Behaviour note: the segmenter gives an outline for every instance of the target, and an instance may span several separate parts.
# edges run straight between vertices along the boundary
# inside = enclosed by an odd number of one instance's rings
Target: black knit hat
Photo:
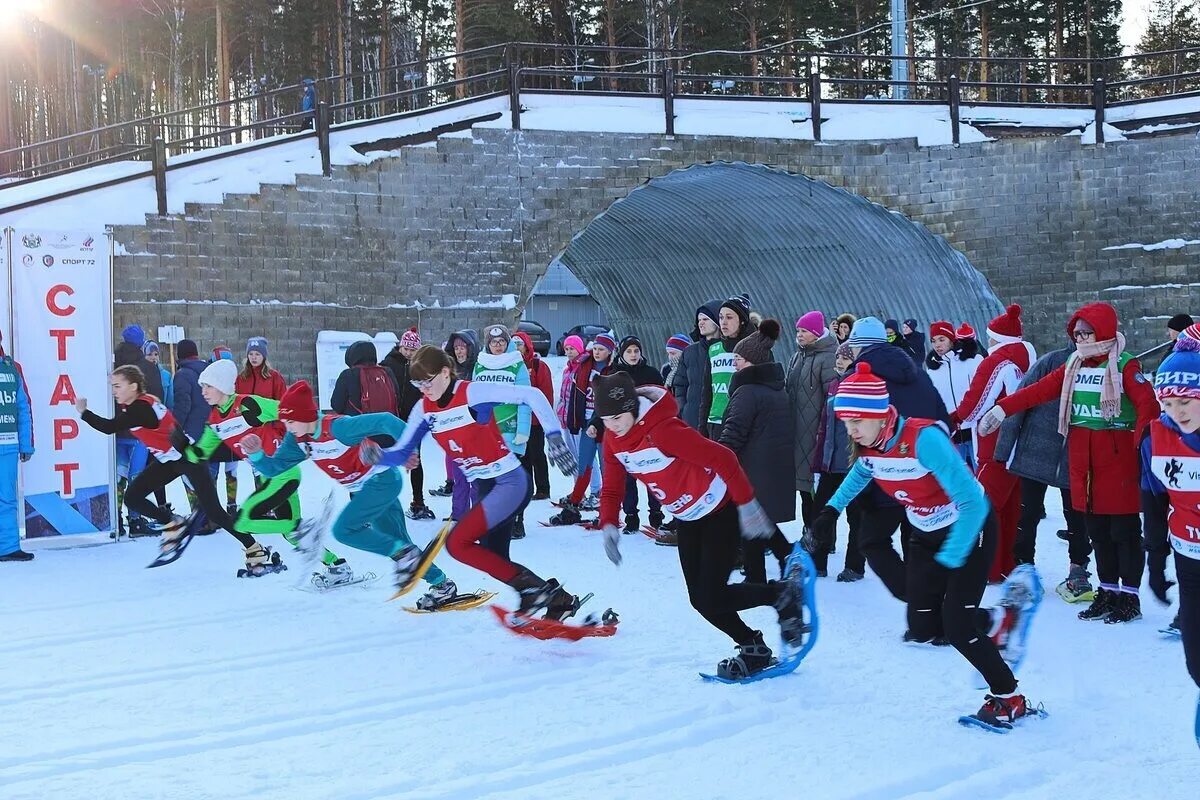
[[[750,296],[746,293],[741,294],[730,298],[721,304],[721,308],[728,308],[733,311],[738,317],[743,328],[749,324],[750,320],[751,301]]]
[[[618,372],[605,376],[598,376],[593,383],[596,413],[600,416],[614,416],[625,413],[637,415],[638,403],[635,385],[629,372]]]
[[[781,326],[779,322],[773,319],[766,319],[761,323],[756,331],[736,344],[734,353],[754,365],[768,363],[772,360],[771,351],[780,334]]]
[[[1168,329],[1178,332],[1182,332],[1195,323],[1192,317],[1185,313],[1179,313],[1170,318],[1167,324]]]

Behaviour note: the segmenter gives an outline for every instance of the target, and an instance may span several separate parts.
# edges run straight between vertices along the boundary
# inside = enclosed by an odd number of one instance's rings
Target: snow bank
[[[1076,136],[1081,137],[1081,144],[1097,144],[1094,121],[1080,131],[1072,131],[1063,135],[1067,137]],[[1123,132],[1106,122],[1103,127],[1105,142],[1124,141],[1126,138]]]
[[[1187,246],[1200,244],[1200,240],[1186,240],[1178,238],[1173,238],[1150,244],[1130,243],[1102,248],[1105,251],[1132,249],[1141,249],[1147,251],[1152,251],[1170,249],[1180,249]]]

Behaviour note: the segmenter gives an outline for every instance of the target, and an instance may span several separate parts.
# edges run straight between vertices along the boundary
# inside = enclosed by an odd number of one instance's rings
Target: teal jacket
[[[352,416],[336,415],[330,427],[333,438],[346,445],[356,445],[369,438],[383,447],[391,446],[402,437],[406,426],[404,422],[391,413],[381,412]],[[250,457],[251,464],[263,475],[269,478],[274,477],[308,460],[308,453],[290,431],[284,438],[273,456],[266,456],[261,450]],[[321,429],[325,414],[318,413],[317,430]]]

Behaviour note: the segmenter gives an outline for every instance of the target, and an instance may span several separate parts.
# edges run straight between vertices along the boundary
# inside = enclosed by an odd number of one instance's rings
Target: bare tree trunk
[[[1060,59],[1064,57],[1064,15],[1063,0],[1056,0],[1054,37],[1055,35],[1055,58]],[[1059,84],[1063,82],[1062,61],[1054,61],[1054,83]],[[1064,96],[1061,88],[1058,92],[1058,102],[1063,102]]]
[[[795,44],[788,44],[785,52],[781,71],[785,77],[793,77],[795,68]],[[785,17],[785,41],[791,42],[795,37],[794,9],[789,5]],[[788,97],[795,96],[795,84],[789,83],[784,86],[784,92]]]
[[[457,53],[462,53],[466,50],[465,43],[465,0],[455,0],[455,44]],[[465,61],[460,57],[455,59],[455,79],[462,80],[465,76]],[[456,88],[456,97],[462,100],[465,96],[465,85],[459,84]]]
[[[749,43],[751,50],[757,50],[759,37],[757,10],[752,5],[750,15],[748,19]],[[760,58],[758,54],[751,55],[751,77],[758,77],[760,70]],[[752,94],[756,96],[761,95],[762,92],[760,83],[756,81],[752,83]]]
[[[989,38],[988,15],[986,7],[981,5],[980,10],[980,81],[983,85],[980,91],[980,100],[987,102],[988,98],[988,88],[986,84],[988,80],[988,61],[990,50]]]
[[[616,48],[616,41],[614,17],[615,11],[615,0],[605,0],[605,22],[606,38],[609,48]],[[616,52],[610,49],[608,55],[610,72],[615,73],[618,64]],[[614,90],[614,78],[608,78],[608,91]]]
[[[218,125],[227,129],[230,125],[230,111],[228,103],[230,99],[229,48],[228,32],[226,27],[227,19],[224,10],[224,0],[216,0],[216,37],[217,59],[217,101],[224,104],[218,107]]]

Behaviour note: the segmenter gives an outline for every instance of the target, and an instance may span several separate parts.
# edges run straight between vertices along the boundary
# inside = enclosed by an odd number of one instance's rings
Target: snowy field
[[[4,636],[0,724],[0,799],[9,800],[239,799],[704,798],[784,796],[884,800],[895,798],[1196,798],[1200,760],[1190,731],[1196,691],[1186,674],[1180,646],[1155,632],[1172,616],[1145,593],[1145,620],[1121,627],[1083,622],[1052,592],[1067,566],[1056,494],[1038,548],[1048,594],[1034,628],[1021,688],[1051,714],[1004,737],[958,726],[956,716],[977,710],[983,695],[964,661],[951,650],[903,646],[904,610],[873,576],[855,585],[820,580],[821,640],[794,675],[742,687],[702,683],[696,675],[731,653],[732,645],[690,610],[674,552],[639,536],[624,537],[625,565],[616,569],[605,559],[599,533],[536,525],[553,512],[548,502],[534,503],[528,515],[529,538],[513,543],[513,557],[577,593],[596,592],[591,611],[613,606],[623,617],[617,636],[571,644],[514,637],[485,610],[417,616],[402,611],[417,595],[389,604],[390,561],[364,553],[343,551],[355,568],[386,576],[376,584],[319,595],[296,589],[298,570],[247,581],[234,578],[242,552],[224,533],[196,540],[180,562],[158,570],[143,569],[156,547],[150,540],[65,550],[30,544],[38,559],[28,565],[0,564],[0,627]],[[438,562],[463,591],[494,588],[510,607],[513,593],[444,555]],[[303,493],[305,512],[313,514],[330,489],[322,475],[307,473]],[[426,442],[427,487],[436,487],[444,474],[440,450]],[[748,618],[778,641],[773,611],[759,610]],[[424,544],[441,523],[409,523],[415,539]],[[845,530],[829,572],[841,570]],[[450,501],[432,497],[429,504],[442,517]],[[556,475],[554,496],[566,493],[568,481]]]

